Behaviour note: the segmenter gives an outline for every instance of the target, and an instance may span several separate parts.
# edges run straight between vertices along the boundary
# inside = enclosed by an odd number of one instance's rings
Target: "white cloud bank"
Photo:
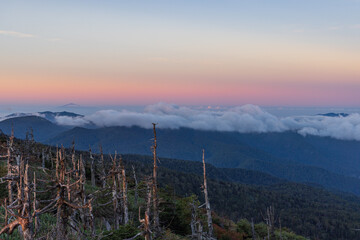
[[[200,110],[163,103],[147,106],[144,112],[136,112],[124,110],[120,111],[110,110],[102,110],[87,116],[81,117],[68,117],[66,116],[56,117],[56,122],[61,125],[76,126],[84,126],[88,124],[93,124],[98,127],[121,126],[137,126],[145,128],[151,128],[153,123],[158,123],[158,128],[164,128],[177,129],[183,127],[204,130],[227,131],[234,131],[242,133],[248,133],[253,132],[260,133],[271,132],[296,131],[303,136],[307,135],[326,136],[344,140],[360,140],[360,115],[356,113],[345,117],[309,116],[301,116],[280,118],[273,115],[254,105],[246,105],[225,110]]]

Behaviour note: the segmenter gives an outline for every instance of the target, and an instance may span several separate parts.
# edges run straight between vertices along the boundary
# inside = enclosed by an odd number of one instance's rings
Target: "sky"
[[[264,106],[337,106],[360,107],[360,0],[208,0],[200,1],[174,0],[98,1],[92,0],[82,1],[0,0],[0,101],[2,105],[20,104],[61,105],[72,102],[82,105],[146,105],[163,102],[185,105],[211,105],[234,106],[249,104]]]

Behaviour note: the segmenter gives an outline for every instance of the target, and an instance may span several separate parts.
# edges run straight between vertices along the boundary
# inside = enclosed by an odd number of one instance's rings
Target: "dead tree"
[[[121,167],[120,167],[122,164],[122,157],[120,154],[119,158],[119,162],[117,163],[116,170],[116,178],[118,190],[117,192],[118,204],[119,220],[120,224],[123,224],[124,220],[124,212],[123,205],[124,207],[123,200],[123,195],[122,180]]]
[[[30,157],[28,155],[19,157],[16,167],[10,164],[11,167],[8,175],[0,179],[1,183],[5,181],[11,181],[11,191],[9,191],[9,195],[4,204],[5,214],[5,226],[0,230],[0,234],[6,233],[11,234],[19,225],[21,234],[25,240],[32,240],[39,231],[39,216],[44,213],[56,210],[56,215],[55,238],[63,240],[69,238],[68,234],[68,227],[69,223],[74,222],[71,226],[76,229],[76,235],[84,236],[78,221],[72,221],[73,213],[77,210],[87,210],[86,218],[89,223],[91,230],[91,236],[95,237],[94,218],[92,211],[92,198],[86,199],[84,188],[85,180],[85,169],[81,158],[74,170],[74,164],[66,164],[65,151],[63,147],[61,150],[57,150],[56,167],[56,172],[39,167],[49,179],[40,181],[45,182],[48,189],[39,191],[35,172],[34,170],[33,181],[30,181],[29,168],[29,161]],[[52,199],[38,200],[38,193],[45,193],[56,190],[56,196]],[[40,203],[48,205],[40,209]],[[12,197],[12,202],[8,200]],[[25,149],[27,154],[29,152]],[[88,236],[83,238],[90,238]]]
[[[56,175],[60,178],[56,179],[57,185],[57,197],[56,206],[57,210],[56,235],[56,239],[59,240],[67,239],[68,230],[67,227],[69,224],[70,216],[72,216],[73,212],[78,209],[83,210],[88,209],[91,215],[92,208],[91,201],[86,201],[85,197],[84,188],[85,180],[84,182],[85,175],[85,171],[81,158],[79,161],[79,165],[78,165],[81,169],[80,177],[77,179],[73,179],[73,183],[71,180],[71,176],[74,172],[73,170],[67,171],[65,159],[65,152],[63,147],[59,154],[59,166],[58,171],[60,172]],[[76,203],[73,199],[73,194],[80,194],[81,203]],[[79,226],[77,228],[78,234],[82,233]],[[75,191],[76,190],[80,190],[80,193]],[[86,218],[84,215],[82,219]]]
[[[23,207],[20,215],[26,217],[21,219],[22,220],[20,224],[22,228],[22,233],[25,240],[32,239],[33,239],[33,228],[32,224],[33,220],[33,216],[31,212],[31,206],[32,208],[31,201],[31,193],[29,177],[29,165],[27,161],[26,163],[23,178],[23,186],[21,186],[21,190],[23,193]]]
[[[7,142],[7,167],[8,173],[7,171],[7,176],[12,176],[15,169],[15,171],[19,168],[16,168],[14,169],[12,156],[13,150],[14,135],[14,131],[12,127],[11,135],[8,141]],[[8,183],[8,195],[9,203],[12,203],[13,201],[13,184],[12,180],[9,180]]]
[[[30,127],[29,140],[32,144],[33,143],[35,142],[34,137],[33,129],[34,128]]]
[[[151,189],[153,182],[153,181],[148,180],[147,183],[147,188],[146,207],[145,214],[143,219],[140,218],[140,207],[139,210],[139,221],[142,225],[141,224],[142,231],[143,229],[142,234],[145,238],[145,240],[152,240],[152,232],[150,226],[150,219],[151,203],[152,193]]]
[[[213,228],[211,211],[210,204],[208,196],[208,192],[206,175],[205,156],[205,151],[203,148],[202,153],[203,171],[203,179],[204,177],[203,189],[205,200],[205,204],[207,217],[208,229],[208,236],[211,240],[213,237]]]
[[[105,166],[103,152],[102,145],[100,145],[100,169],[101,173],[100,171],[101,184],[102,188],[105,188],[106,186],[106,179]]]
[[[141,224],[139,228],[142,230],[141,232],[130,238],[123,240],[133,240],[137,238],[139,236],[144,236],[145,240],[152,240],[152,235],[150,219],[151,209],[152,188],[152,186],[151,186],[153,182],[151,178],[148,178],[146,181],[147,188],[146,193],[146,208],[143,220],[141,217],[141,207],[139,207],[139,214],[138,219]]]
[[[153,124],[154,142],[152,147],[153,155],[153,181],[152,185],[153,195],[153,224],[154,230],[156,234],[160,233],[159,211],[159,203],[157,189],[157,160],[158,162],[157,155],[157,142],[156,129],[156,125],[154,122]]]
[[[5,221],[6,219],[5,226],[0,230],[0,234],[6,233],[11,234],[16,227],[20,226],[22,235],[25,240],[33,240],[33,232],[32,223],[34,215],[31,208],[31,186],[29,179],[29,166],[27,161],[25,164],[23,158],[21,158],[21,162],[17,174],[16,179],[12,173],[11,177],[16,180],[17,194],[17,200],[8,203],[11,205],[7,205],[7,200],[4,207],[6,213]],[[13,217],[13,221],[8,224],[8,214]],[[17,214],[16,212],[12,210],[17,210]]]
[[[92,154],[91,148],[89,148],[90,162],[91,179],[91,184],[92,186],[96,186],[95,171],[95,159]]]
[[[203,227],[197,213],[198,209],[198,207],[194,200],[190,205],[191,205],[192,215],[191,222],[190,224],[192,233],[191,238],[193,240],[200,240],[204,239],[203,232]]]
[[[57,166],[57,183],[58,187],[57,194],[57,199],[58,199],[56,204],[57,208],[56,223],[56,239],[59,240],[66,239],[67,233],[68,216],[70,215],[68,212],[68,208],[66,204],[64,204],[66,196],[65,195],[67,188],[66,190],[65,173],[66,172],[65,165],[65,161],[63,147],[59,153],[58,151]]]
[[[56,179],[59,179],[59,175],[58,177],[59,171],[59,150],[57,146],[56,150],[56,154],[55,165],[55,169]]]
[[[134,176],[135,188],[134,199],[134,203],[137,208],[138,204],[138,183],[135,170],[134,166],[132,164],[133,178]]]
[[[267,228],[268,240],[273,239],[275,239],[275,218],[274,209],[271,205],[270,207],[267,207],[266,210],[265,216],[263,216],[265,222],[267,226]]]
[[[126,179],[125,168],[123,163],[121,160],[120,165],[121,171],[122,189],[122,207],[124,216],[123,217],[123,222],[125,225],[128,224],[129,220],[128,206],[127,189],[127,184]]]
[[[119,204],[118,197],[119,195],[118,190],[118,186],[117,175],[118,171],[116,161],[117,156],[116,151],[114,157],[113,157],[110,155],[112,162],[112,167],[110,171],[110,173],[112,181],[112,200],[113,204],[114,222],[114,229],[118,229],[119,228],[120,220]]]
[[[86,178],[86,174],[85,165],[81,154],[79,160],[78,165],[79,179],[81,179],[77,187],[78,187],[78,196],[77,203],[82,205],[86,203],[87,199],[86,198],[85,190]],[[79,209],[80,213],[80,218],[82,222],[86,229],[87,223],[87,221],[84,210],[83,208]]]
[[[77,167],[75,156],[75,141],[73,140],[72,144],[71,153],[72,151],[71,160],[73,167],[74,170],[78,168]],[[75,171],[74,173],[75,175],[77,171]]]
[[[42,168],[45,168],[45,152],[43,148],[42,151]]]
[[[38,212],[38,207],[39,203],[37,199],[37,189],[36,178],[36,174],[34,171],[33,176],[34,174],[33,187],[33,212],[36,213]],[[34,235],[35,237],[40,226],[39,217],[35,215],[34,218]]]
[[[45,160],[48,164],[50,160],[52,164],[51,158],[52,160],[52,150],[50,145],[47,150],[48,150],[48,153],[46,155],[46,160]],[[51,164],[51,169],[53,167]]]

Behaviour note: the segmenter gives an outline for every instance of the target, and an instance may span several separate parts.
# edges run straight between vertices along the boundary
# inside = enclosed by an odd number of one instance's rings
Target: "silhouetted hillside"
[[[11,134],[11,128],[14,127],[14,135],[18,138],[25,139],[27,130],[28,132],[32,127],[34,135],[34,139],[41,142],[45,141],[45,140],[55,136],[60,133],[64,131],[68,128],[55,124],[41,117],[35,116],[25,116],[23,117],[19,117],[7,119],[0,122],[0,129],[6,134]]]
[[[159,156],[170,158],[201,161],[201,150],[205,147],[207,161],[217,167],[226,168],[244,168],[264,172],[283,179],[298,182],[319,184],[329,189],[345,191],[360,194],[360,180],[355,178],[336,173],[326,170],[332,165],[341,169],[341,163],[332,158],[328,158],[309,141],[314,140],[321,142],[322,138],[310,137],[304,137],[298,134],[290,132],[282,133],[252,134],[242,134],[231,132],[218,132],[202,131],[182,128],[177,130],[163,129],[158,129],[158,139],[165,144],[159,144],[158,149]],[[47,142],[54,145],[63,144],[69,147],[74,139],[78,149],[87,150],[90,146],[96,151],[100,143],[102,143],[104,151],[110,153],[116,150],[121,153],[140,154],[149,155],[152,135],[152,130],[135,127],[113,127],[94,129],[88,129],[77,127],[56,136]],[[360,150],[360,145],[358,149],[353,149],[353,153]],[[342,142],[337,139],[333,142]],[[328,137],[323,140],[328,142]]]

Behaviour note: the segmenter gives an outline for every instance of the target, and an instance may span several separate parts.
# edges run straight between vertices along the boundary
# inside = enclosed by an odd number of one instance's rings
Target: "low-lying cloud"
[[[88,126],[90,125],[98,127],[123,126],[129,127],[134,126],[138,126],[144,128],[151,128],[153,123],[158,123],[158,128],[164,128],[177,129],[182,127],[202,130],[225,131],[233,131],[243,133],[249,133],[253,132],[258,133],[274,132],[295,131],[304,136],[308,135],[325,136],[345,140],[360,140],[360,115],[356,113],[343,117],[311,116],[277,117],[254,105],[246,105],[232,108],[225,110],[201,110],[164,103],[158,103],[158,104],[147,106],[143,112],[107,110],[102,110],[87,116],[81,117],[70,117],[66,116],[56,117],[56,122],[61,125],[76,126]]]

